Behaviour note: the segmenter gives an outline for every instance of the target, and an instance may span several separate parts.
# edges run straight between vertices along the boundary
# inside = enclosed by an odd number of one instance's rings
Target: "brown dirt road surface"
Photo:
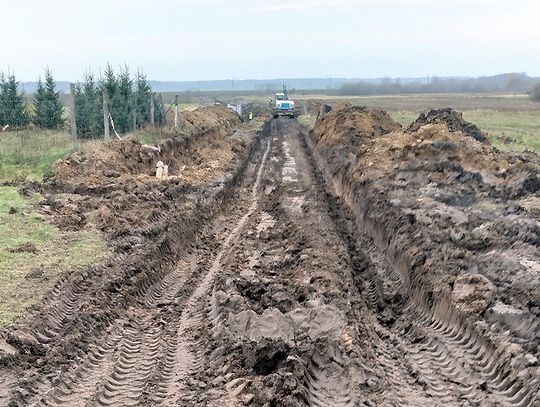
[[[539,263],[538,156],[502,154],[464,130],[472,128],[452,112],[432,112],[405,132],[382,111],[346,106],[324,115],[310,133],[293,119],[270,120],[261,132],[250,131],[233,115],[218,107],[195,113],[191,119],[198,129],[189,140],[171,140],[158,153],[144,150],[137,144],[115,143],[104,151],[72,157],[58,166],[56,175],[42,186],[58,219],[76,222],[95,220],[108,235],[117,257],[109,264],[78,272],[59,282],[41,306],[24,320],[0,334],[0,406],[322,406],[540,406]],[[160,181],[150,176],[157,158],[169,164],[174,177]]]

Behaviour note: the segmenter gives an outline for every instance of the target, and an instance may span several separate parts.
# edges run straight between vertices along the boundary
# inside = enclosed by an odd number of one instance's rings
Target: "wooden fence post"
[[[135,92],[133,95],[133,131],[136,131],[137,127],[137,95]]]
[[[175,128],[177,128],[179,127],[178,116],[178,95],[175,95]]]
[[[105,89],[103,91],[103,108],[104,130],[104,139],[106,140],[110,140],[110,136],[109,117],[109,98],[107,93]]]
[[[70,122],[71,132],[72,142],[77,145],[77,131],[75,105],[75,94],[76,96],[75,88],[75,84],[71,83],[70,86],[70,91],[71,95],[70,102]]]
[[[152,128],[155,127],[155,110],[154,99],[154,95],[155,94],[151,93],[150,110],[150,124]]]

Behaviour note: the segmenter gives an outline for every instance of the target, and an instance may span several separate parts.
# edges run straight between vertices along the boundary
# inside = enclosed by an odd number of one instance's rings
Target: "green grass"
[[[57,160],[66,157],[74,148],[70,138],[69,134],[61,131],[50,131],[34,129],[27,129],[27,130],[4,132],[0,133],[0,181],[30,181],[41,180],[45,174],[50,171],[52,163]]]
[[[419,113],[408,111],[388,111],[389,115],[391,116],[393,120],[400,124],[405,128],[407,127],[418,118],[419,114]]]
[[[105,241],[97,231],[89,228],[71,232],[61,231],[49,223],[46,218],[33,209],[41,197],[37,194],[28,199],[21,197],[15,187],[0,187],[0,328],[12,322],[30,307],[38,303],[45,293],[52,287],[59,277],[74,270],[94,263],[105,258],[108,252]],[[25,243],[32,243],[37,249],[37,253],[18,252],[12,253],[9,249],[15,249]],[[15,213],[9,214],[11,208],[15,208]]]
[[[540,153],[540,112],[499,111],[491,110],[472,110],[463,112],[463,116],[466,121],[476,124],[481,130],[487,134],[492,144],[501,150],[508,151],[522,151],[526,149]],[[404,127],[406,127],[419,117],[417,112],[405,111],[389,111],[390,116]]]
[[[505,112],[486,110],[464,111],[464,119],[477,125],[485,132],[487,133],[493,145],[502,150],[509,151],[521,151],[527,149],[540,153],[540,113],[532,112]]]

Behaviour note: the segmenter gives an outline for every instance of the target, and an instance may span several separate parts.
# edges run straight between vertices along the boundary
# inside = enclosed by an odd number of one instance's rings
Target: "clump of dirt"
[[[346,106],[330,112],[316,123],[312,136],[337,193],[363,222],[367,231],[391,253],[393,263],[397,264],[413,292],[419,288],[424,294],[417,294],[429,304],[447,300],[463,316],[491,327],[493,338],[506,339],[534,354],[540,354],[540,273],[540,218],[536,205],[539,189],[540,158],[534,153],[511,154],[501,152],[489,145],[478,128],[464,121],[460,114],[448,109],[426,112],[404,132],[382,111]],[[497,311],[502,302],[512,309],[504,313]],[[509,312],[516,316],[513,322],[505,315]],[[511,333],[508,340],[506,329]]]
[[[28,242],[23,244],[22,244],[15,248],[9,249],[9,252],[14,253],[29,253],[36,254],[38,251],[37,247],[32,243]]]
[[[461,132],[471,137],[480,142],[486,143],[487,139],[486,137],[477,126],[464,120],[462,114],[450,108],[445,108],[441,109],[434,109],[421,113],[419,117],[405,130],[410,133],[418,131],[423,126],[427,124],[446,124],[448,128],[451,132]]]

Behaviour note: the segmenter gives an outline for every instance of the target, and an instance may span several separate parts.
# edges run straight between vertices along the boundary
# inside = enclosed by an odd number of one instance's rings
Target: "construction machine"
[[[274,118],[283,117],[287,117],[294,118],[296,114],[295,113],[295,102],[289,99],[287,87],[285,83],[283,85],[283,91],[276,93],[275,97],[276,97],[274,110],[273,115]]]

